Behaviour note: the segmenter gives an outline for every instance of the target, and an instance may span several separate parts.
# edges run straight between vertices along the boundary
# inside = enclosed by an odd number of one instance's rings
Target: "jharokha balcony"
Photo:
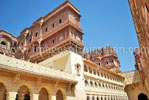
[[[0,44],[0,54],[4,54],[8,56],[14,56],[15,54],[15,50],[12,48],[9,49],[6,45]]]

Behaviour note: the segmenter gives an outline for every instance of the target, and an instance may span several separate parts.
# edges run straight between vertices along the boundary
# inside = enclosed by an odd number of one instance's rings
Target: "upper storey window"
[[[52,24],[53,29],[55,26],[55,24]]]
[[[38,37],[38,32],[36,32],[35,35],[35,37]]]
[[[15,51],[16,50],[12,49],[12,52],[15,53]]]
[[[37,47],[35,45],[34,49],[34,53],[38,52],[37,51]]]
[[[6,44],[3,40],[1,43],[1,45],[7,46],[6,45]]]
[[[62,23],[62,19],[60,19],[59,22],[60,25]]]
[[[55,44],[55,40],[52,40],[52,44]]]
[[[106,62],[106,64],[109,64],[109,62]]]
[[[48,28],[45,28],[45,32],[48,32]]]
[[[6,44],[3,40],[1,43],[1,47],[6,49]]]

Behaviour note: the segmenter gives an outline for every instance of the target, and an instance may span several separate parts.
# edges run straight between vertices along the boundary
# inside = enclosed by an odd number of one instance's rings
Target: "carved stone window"
[[[77,75],[80,76],[80,72],[81,66],[80,64],[76,64],[75,67],[76,67]]]

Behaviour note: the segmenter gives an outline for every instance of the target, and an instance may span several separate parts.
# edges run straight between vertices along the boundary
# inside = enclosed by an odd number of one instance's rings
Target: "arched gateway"
[[[148,100],[148,98],[146,94],[142,93],[141,92],[138,96],[138,100]]]
[[[64,96],[61,90],[58,90],[56,94],[56,100],[64,100]]]
[[[39,100],[49,100],[49,95],[46,89],[44,88],[43,87],[39,93]]]
[[[18,96],[15,98],[18,100],[31,100],[30,97],[30,92],[27,86],[23,86],[19,88],[21,89],[18,90]]]

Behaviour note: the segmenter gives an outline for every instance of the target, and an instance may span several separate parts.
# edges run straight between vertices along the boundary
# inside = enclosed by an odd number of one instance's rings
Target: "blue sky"
[[[125,52],[123,55],[120,51],[120,53],[118,53],[118,57],[120,61],[122,71],[125,72],[130,70],[134,70],[134,57],[132,52],[132,48],[135,48],[139,46],[131,14],[128,2],[128,0],[71,0],[71,1],[80,11],[82,16],[81,19],[81,24],[84,35],[83,37],[85,47],[92,47],[96,48],[100,47],[109,46],[119,48],[124,48]],[[3,29],[11,33],[16,36],[18,36],[23,29],[32,25],[32,23],[40,17],[45,15],[51,11],[59,5],[65,1],[66,0],[0,0],[0,29]],[[128,50],[130,50],[129,54]]]

